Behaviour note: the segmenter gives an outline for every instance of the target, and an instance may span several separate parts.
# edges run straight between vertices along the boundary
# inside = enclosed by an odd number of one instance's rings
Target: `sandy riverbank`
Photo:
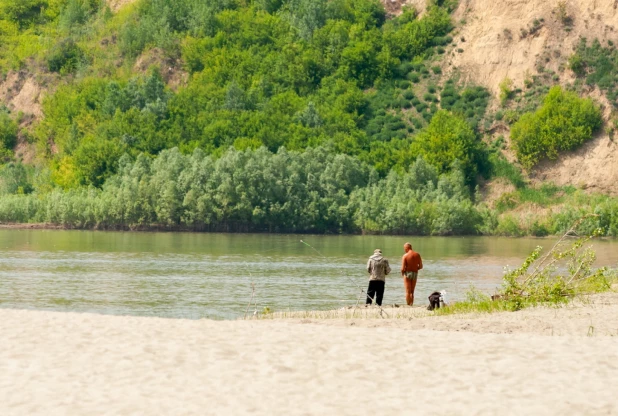
[[[411,316],[401,319],[334,319],[300,318],[246,321],[196,321],[31,311],[0,310],[0,415],[207,415],[211,414],[326,415],[359,415],[381,413],[392,415],[433,414],[443,415],[476,414],[618,414],[618,400],[613,392],[618,382],[618,295],[614,293],[592,297],[591,301],[559,309],[535,309],[495,315],[426,317],[420,309],[410,310]]]

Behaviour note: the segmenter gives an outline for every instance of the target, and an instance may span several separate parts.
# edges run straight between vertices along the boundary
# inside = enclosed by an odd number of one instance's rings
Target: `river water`
[[[251,306],[248,313],[268,307],[272,310],[325,310],[356,304],[360,291],[367,286],[366,260],[375,248],[381,248],[393,267],[393,273],[387,280],[384,304],[405,304],[403,284],[398,272],[403,243],[410,241],[423,258],[425,269],[420,273],[416,293],[417,303],[427,303],[427,295],[436,290],[446,290],[450,299],[460,299],[471,285],[489,293],[499,286],[505,266],[518,266],[537,245],[549,248],[555,240],[526,238],[464,237],[316,236],[244,234],[148,233],[38,230],[0,230],[0,308],[16,308],[197,319],[197,318],[232,319],[244,316],[254,283],[257,306]],[[615,265],[618,260],[618,241],[595,241],[599,265]],[[313,249],[301,243],[301,239],[311,245]]]

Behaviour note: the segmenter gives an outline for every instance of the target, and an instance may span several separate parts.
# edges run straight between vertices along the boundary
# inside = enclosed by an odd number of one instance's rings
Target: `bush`
[[[525,182],[521,171],[512,164],[507,161],[499,152],[493,152],[489,157],[489,161],[492,177],[500,177],[505,178],[518,188],[524,188]]]
[[[500,103],[503,106],[512,98],[513,94],[513,82],[510,78],[505,78],[499,85],[500,91],[499,95]]]
[[[0,149],[12,150],[16,144],[18,129],[17,123],[12,119],[7,111],[2,111],[0,108]]]
[[[70,38],[62,41],[55,46],[51,51],[47,59],[47,64],[49,71],[56,72],[64,74],[74,72],[85,60],[85,55],[81,48]]]
[[[21,28],[25,28],[37,23],[41,23],[45,17],[45,10],[49,5],[47,0],[4,0],[0,2],[0,17],[4,17],[11,21],[16,22]]]
[[[424,94],[423,99],[427,102],[436,102],[437,100],[437,98],[432,94],[428,92]]]
[[[420,76],[416,73],[412,72],[410,73],[409,73],[407,77],[411,82],[415,83],[419,83],[420,81]]]
[[[30,176],[31,167],[27,167],[20,163],[8,163],[0,168],[0,195],[15,194],[27,194],[32,192],[33,190],[32,182]]]
[[[580,146],[586,141],[591,139],[593,135],[602,125],[602,116],[599,108],[595,106],[592,100],[579,98],[575,93],[564,91],[558,86],[551,89],[544,101],[543,105],[537,112],[525,114],[512,126],[511,137],[519,160],[525,167],[530,168],[543,159],[555,159],[560,151],[572,150]]]
[[[63,8],[59,18],[59,25],[66,30],[70,30],[87,22],[94,12],[96,12],[102,4],[99,0],[69,0]]]

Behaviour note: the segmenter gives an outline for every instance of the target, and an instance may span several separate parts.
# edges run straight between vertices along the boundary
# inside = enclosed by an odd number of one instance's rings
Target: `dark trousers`
[[[372,304],[372,300],[375,296],[376,303],[381,306],[385,289],[385,281],[371,280],[369,284],[367,292],[368,298],[367,296],[366,304]]]

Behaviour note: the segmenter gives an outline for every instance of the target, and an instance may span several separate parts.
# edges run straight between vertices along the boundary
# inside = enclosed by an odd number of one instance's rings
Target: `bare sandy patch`
[[[134,3],[134,2],[138,0],[107,0],[107,2],[109,6],[112,11],[117,11],[122,7],[128,4]]]
[[[514,81],[516,86],[522,87],[527,74],[535,74],[537,64],[560,73],[563,66],[581,37],[605,39],[616,37],[618,25],[618,6],[614,0],[566,0],[566,10],[573,23],[568,27],[561,21],[557,13],[558,1],[530,0],[462,0],[455,14],[457,20],[465,22],[455,40],[457,48],[464,50],[460,53],[453,51],[451,62],[461,73],[464,79],[486,86],[497,94],[500,81],[508,77]],[[531,31],[536,21],[538,26]]]
[[[558,160],[542,162],[533,172],[532,177],[535,183],[552,182],[558,185],[572,185],[582,189],[614,195],[618,195],[618,138],[610,138],[607,134],[602,134],[575,151],[562,154]]]
[[[393,320],[373,319],[198,321],[33,311],[0,310],[0,415],[87,415],[98,414],[131,415],[155,414],[180,415],[226,414],[287,415],[331,414],[344,415],[370,415],[377,411],[398,415],[421,414],[617,414],[618,405],[612,392],[618,380],[618,348],[610,330],[618,318],[614,295],[570,308],[526,311],[483,316],[430,316]],[[422,314],[421,308],[411,308],[411,314]],[[588,319],[596,326],[590,333]]]
[[[274,319],[295,319],[301,323],[312,323],[338,326],[389,327],[414,330],[426,329],[435,331],[510,334],[528,334],[550,336],[579,336],[618,337],[618,293],[614,291],[608,293],[586,296],[564,306],[530,308],[515,312],[462,314],[452,315],[442,315],[427,311],[425,307],[386,307],[381,315],[379,308],[340,309],[336,311],[314,312],[303,312],[274,314]]]
[[[36,82],[32,76],[23,71],[20,72],[12,71],[8,73],[4,82],[0,83],[0,101],[6,104],[9,109],[15,113],[20,112],[33,115],[37,118],[41,118],[43,114],[41,105],[44,92],[40,85]]]

